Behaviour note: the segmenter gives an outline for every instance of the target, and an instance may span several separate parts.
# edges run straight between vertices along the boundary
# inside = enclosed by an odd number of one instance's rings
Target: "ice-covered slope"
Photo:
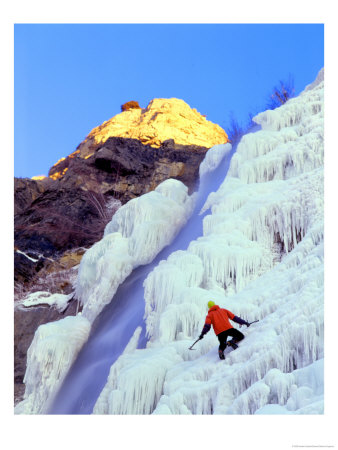
[[[254,120],[263,127],[261,131],[243,137],[232,160],[230,171],[219,190],[210,195],[203,210],[211,213],[204,218],[203,236],[192,242],[187,250],[173,253],[150,273],[144,284],[146,307],[145,316],[149,341],[146,349],[137,349],[137,330],[130,345],[112,367],[107,383],[96,404],[94,413],[105,414],[306,414],[323,414],[323,130],[323,71],[316,80],[298,96],[277,109],[259,114]],[[242,317],[259,322],[244,330],[245,338],[236,351],[227,352],[225,361],[219,361],[217,353],[218,342],[212,331],[190,351],[189,347],[201,331],[206,313],[206,302],[211,299]]]
[[[168,179],[160,184],[155,190],[131,200],[118,210],[106,227],[103,239],[98,242],[85,253],[81,262],[76,283],[76,296],[84,306],[82,314],[92,322],[106,304],[110,302],[118,287],[131,272],[134,268],[152,261],[162,248],[169,244],[180,229],[186,222],[193,209],[195,195],[189,196],[187,187],[179,181],[172,179]]]
[[[195,195],[189,196],[187,187],[179,181],[170,179],[163,182],[153,191],[127,203],[113,217],[112,221],[107,225],[104,238],[86,252],[81,262],[76,283],[76,294],[83,306],[82,314],[39,326],[37,330],[28,352],[27,365],[24,382],[26,386],[24,400],[15,407],[15,413],[20,414],[45,413],[81,348],[88,338],[92,323],[103,308],[113,297],[118,287],[132,271],[136,267],[151,261],[163,247],[169,244],[175,235],[185,223],[193,209]]]

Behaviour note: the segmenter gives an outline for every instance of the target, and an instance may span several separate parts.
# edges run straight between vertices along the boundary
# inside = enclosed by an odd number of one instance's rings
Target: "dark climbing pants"
[[[219,348],[219,350],[224,351],[226,347],[226,344],[228,336],[234,337],[232,338],[235,343],[240,341],[244,339],[245,336],[238,330],[234,328],[227,329],[229,330],[224,331],[217,335],[218,338],[220,343]]]

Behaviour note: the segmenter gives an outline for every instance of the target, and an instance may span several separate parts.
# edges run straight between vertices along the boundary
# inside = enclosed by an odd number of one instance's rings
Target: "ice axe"
[[[192,348],[199,340],[201,340],[200,336],[189,348],[189,350],[196,350]]]
[[[248,327],[252,324],[258,322],[259,322],[259,320],[255,320],[255,321],[249,323],[249,321],[247,326]],[[242,325],[239,326],[242,327]]]
[[[249,322],[249,326],[254,323],[259,322],[259,320],[256,320],[250,323]]]

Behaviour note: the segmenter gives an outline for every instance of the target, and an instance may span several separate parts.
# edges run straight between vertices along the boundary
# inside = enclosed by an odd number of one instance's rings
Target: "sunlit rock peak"
[[[36,175],[38,176],[33,176],[32,179],[33,180],[37,181],[46,179],[47,177],[44,175]]]
[[[154,147],[158,147],[165,141],[172,138],[176,144],[189,145],[196,145],[210,148],[215,145],[228,142],[228,136],[220,126],[209,121],[194,108],[191,108],[187,103],[180,99],[172,98],[170,99],[153,99],[145,109],[138,108],[126,110],[110,119],[92,130],[84,141],[79,145],[80,157],[84,158],[90,155],[94,152],[98,145],[102,145],[109,137],[120,137],[137,139],[143,143]]]

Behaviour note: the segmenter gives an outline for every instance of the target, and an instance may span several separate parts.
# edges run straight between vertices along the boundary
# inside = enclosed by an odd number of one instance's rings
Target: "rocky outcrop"
[[[93,155],[85,159],[78,156],[66,159],[62,162],[65,175],[52,183],[32,201],[27,201],[26,209],[20,208],[15,217],[15,245],[20,251],[30,254],[33,259],[44,257],[59,255],[65,251],[80,247],[88,247],[101,238],[106,224],[111,217],[111,212],[107,208],[113,199],[118,199],[123,204],[129,200],[152,190],[165,179],[176,178],[188,186],[191,193],[196,188],[199,166],[208,148],[175,144],[172,139],[163,143],[160,148],[153,148],[133,139],[109,138],[102,147],[98,148]],[[24,262],[22,256],[16,255],[17,262]],[[27,264],[32,267],[32,261],[28,260]],[[19,268],[17,272],[22,272],[22,263]],[[28,179],[26,186],[30,187],[31,183]]]
[[[32,255],[54,256],[69,249],[86,245],[95,242],[95,240],[100,234],[104,225],[100,219],[98,210],[89,201],[87,192],[79,188],[76,189],[64,188],[60,185],[59,189],[54,189],[48,190],[34,201],[27,210],[22,213],[15,216],[15,244],[18,249],[26,253],[28,252]]]
[[[153,99],[144,110],[134,100],[121,106],[122,112],[93,130],[72,154],[59,160],[50,170],[48,177],[33,177],[36,179],[15,179],[15,244],[18,251],[15,255],[15,281],[25,282],[35,276],[48,262],[46,258],[58,259],[64,251],[80,247],[88,247],[101,238],[105,225],[111,217],[111,211],[107,206],[115,199],[119,200],[122,204],[153,189],[166,178],[176,178],[188,186],[190,193],[195,189],[198,176],[198,168],[208,148],[227,141],[227,134],[217,125],[212,123],[182,100],[176,99]]]
[[[168,178],[176,178],[188,186],[190,193],[196,188],[199,166],[207,149],[216,144],[227,142],[227,136],[222,128],[208,120],[181,99],[153,99],[146,108],[142,109],[136,101],[127,102],[121,107],[123,112],[93,129],[73,153],[61,159],[50,169],[48,177],[33,177],[36,179],[15,179],[15,245],[17,251],[15,255],[16,280],[27,280],[44,266],[48,257],[56,259],[65,251],[80,247],[88,247],[101,238],[105,224],[110,220],[114,207],[110,208],[114,199],[123,203],[156,188],[158,184]]]
[[[43,177],[42,179],[18,178],[14,178],[14,191],[15,195],[14,212],[15,215],[21,213],[27,209],[35,199],[39,197],[46,189],[55,183],[53,179],[47,177]]]
[[[175,144],[185,145],[191,145],[209,148],[215,145],[228,142],[227,134],[220,126],[209,121],[194,108],[190,108],[183,100],[172,98],[170,99],[153,99],[145,109],[129,108],[92,130],[87,137],[78,147],[74,153],[82,158],[88,158],[111,137],[119,137],[135,139],[144,144],[158,149],[167,139],[173,139]],[[64,169],[59,165],[60,161],[54,165],[49,174],[54,178],[61,177],[65,174]]]
[[[20,283],[25,283],[33,279],[37,273],[45,264],[46,258],[42,257],[33,257],[32,253],[27,254],[15,248],[14,251],[14,281]]]

